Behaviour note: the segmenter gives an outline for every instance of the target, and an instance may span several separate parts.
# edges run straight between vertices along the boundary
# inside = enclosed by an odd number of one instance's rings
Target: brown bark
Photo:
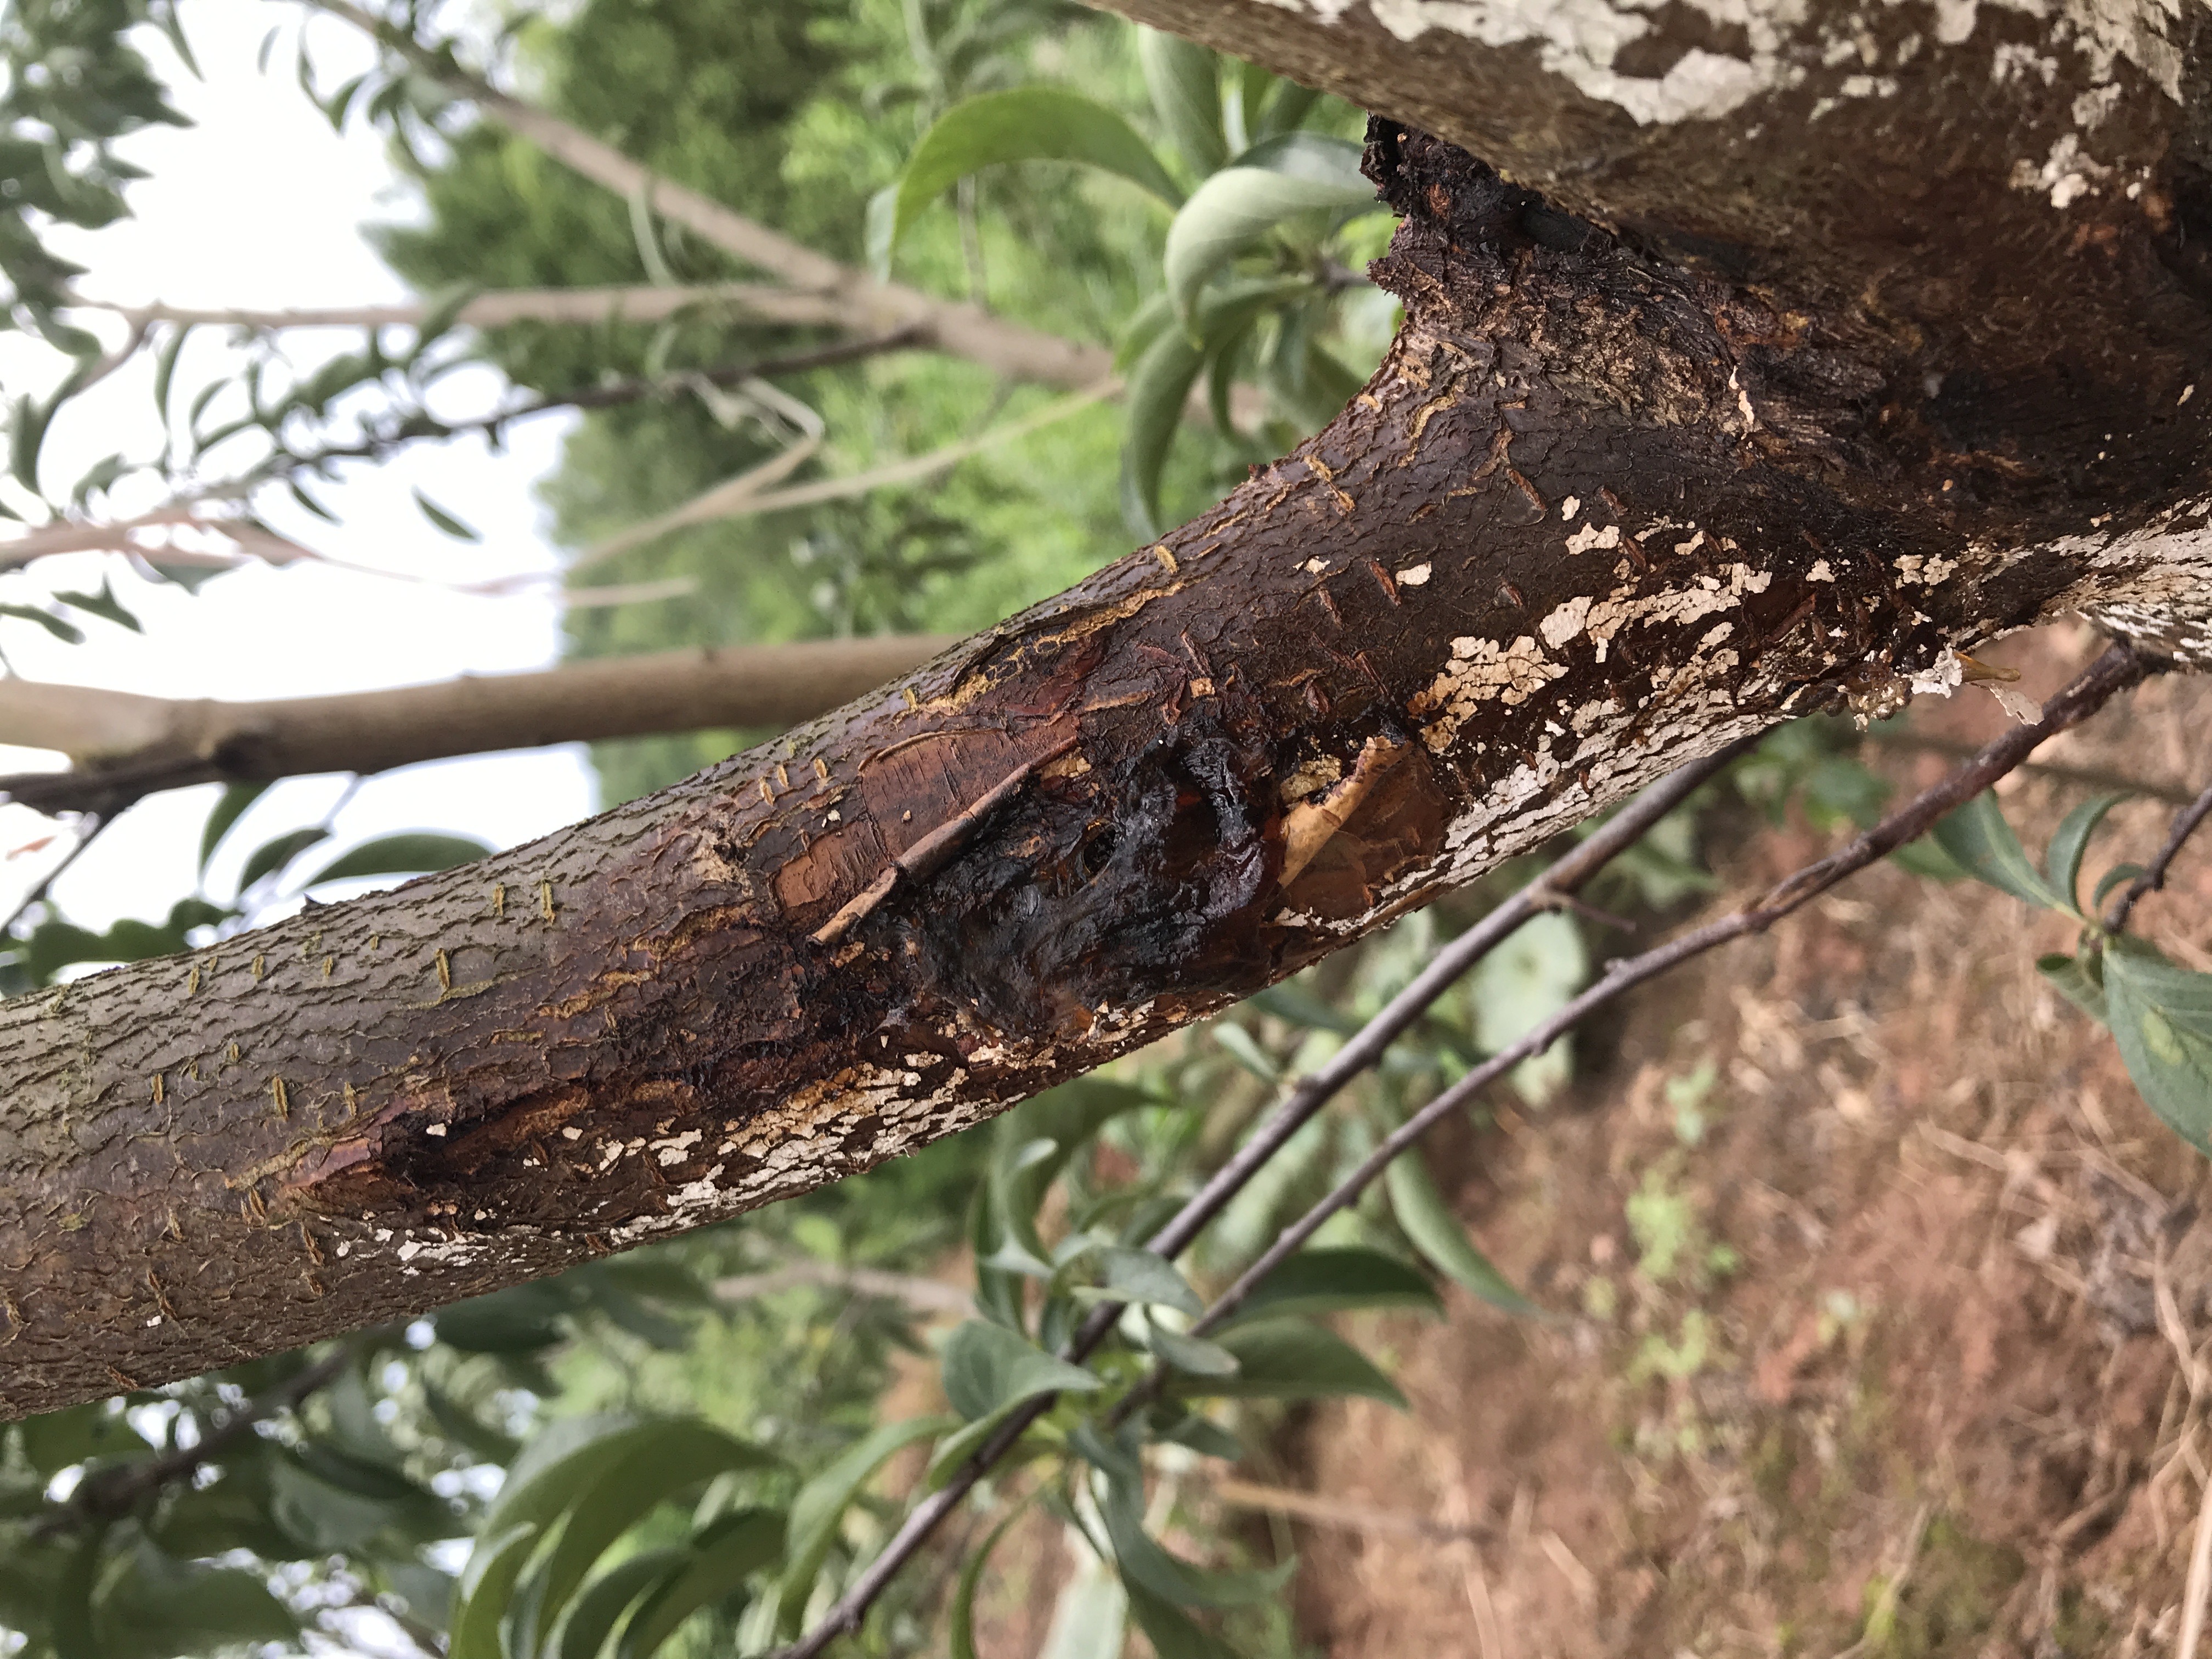
[[[640,657],[580,662],[540,672],[481,677],[362,693],[249,702],[163,698],[14,679],[0,680],[0,732],[10,744],[64,752],[76,763],[70,770],[0,776],[0,794],[42,811],[113,811],[149,792],[207,781],[253,781],[316,772],[369,773],[444,757],[554,744],[726,726],[779,729],[822,714],[952,644],[946,636],[897,636],[768,646],[688,649]]]
[[[1959,650],[2061,608],[2087,609],[2185,662],[2212,659],[2211,399],[2183,396],[2212,353],[2193,266],[2117,185],[2077,212],[2010,185],[2013,141],[2052,115],[2041,74],[1975,81],[1948,46],[1894,66],[1916,94],[1825,108],[1789,90],[1660,137],[1584,111],[1522,52],[1414,42],[1228,0],[1186,0],[1160,15],[1297,70],[1335,40],[1347,90],[1381,64],[1480,139],[1472,112],[1496,88],[1505,160],[1588,149],[1570,211],[1531,195],[1447,143],[1378,122],[1369,167],[1406,221],[1377,276],[1407,301],[1407,324],[1376,377],[1332,426],[1193,523],[872,696],[665,793],[529,847],[176,960],[124,969],[0,1008],[0,1066],[17,1085],[0,1111],[0,1407],[18,1413],[191,1371],[451,1300],[802,1190],[951,1131],[1243,995],[1528,847],[1687,757],[1816,706],[1876,711],[1960,679]],[[2191,131],[2123,57],[2104,118],[2170,172]],[[1869,178],[1890,181],[1917,132],[1928,191],[1884,205],[1842,178],[1858,140]],[[1881,53],[1902,52],[1889,32],[1911,6],[1859,18]]]

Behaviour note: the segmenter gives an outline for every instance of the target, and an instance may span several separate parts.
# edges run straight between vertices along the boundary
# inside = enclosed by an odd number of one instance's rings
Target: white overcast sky
[[[557,652],[558,611],[550,582],[502,598],[467,597],[437,586],[553,567],[532,484],[556,462],[564,418],[549,416],[514,428],[505,454],[493,456],[475,440],[416,450],[318,490],[344,522],[336,529],[299,511],[277,491],[264,500],[273,526],[331,557],[428,580],[393,580],[304,564],[220,576],[197,596],[137,580],[112,555],[46,560],[27,580],[48,589],[96,587],[103,568],[147,629],[144,637],[92,620],[85,646],[63,647],[22,622],[0,623],[9,659],[26,677],[167,696],[250,698],[351,690],[550,665]],[[300,93],[291,72],[300,9],[245,0],[188,0],[183,17],[205,82],[179,76],[173,99],[196,125],[141,135],[128,153],[152,175],[132,190],[135,219],[62,246],[88,269],[82,290],[104,299],[210,306],[331,305],[404,299],[406,291],[362,240],[361,225],[409,215],[377,134],[357,125],[340,137]],[[593,785],[579,749],[476,757],[409,768],[367,781],[337,821],[337,846],[398,829],[436,828],[511,845],[590,811]],[[70,918],[97,928],[122,915],[158,916],[193,886],[197,836],[216,787],[154,796],[118,820],[55,885],[54,898]],[[140,361],[67,410],[49,434],[40,468],[48,489],[62,489],[110,451],[157,449],[149,362]],[[257,803],[213,872],[217,896],[245,850],[266,836],[316,819],[339,792],[338,779],[289,781]],[[308,36],[320,85],[331,87],[368,65],[366,44],[342,24],[319,18]],[[0,336],[0,381],[9,395],[52,383],[51,355]],[[67,843],[0,861],[0,915],[7,915]],[[480,544],[460,544],[429,528],[410,500],[416,487],[483,532]],[[21,808],[0,807],[0,855],[13,852],[52,828]],[[356,332],[288,336],[288,348],[308,361],[359,345]],[[196,353],[221,351],[222,331],[201,330],[178,374],[179,397],[190,395]],[[0,731],[0,772],[58,763],[58,757],[7,745]],[[264,34],[283,27],[265,76],[254,65]],[[0,583],[0,599],[32,598],[16,577]],[[474,391],[482,407],[496,385],[487,370]]]

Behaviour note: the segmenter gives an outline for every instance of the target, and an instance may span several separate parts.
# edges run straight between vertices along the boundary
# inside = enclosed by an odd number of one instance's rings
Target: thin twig
[[[2134,880],[2108,913],[2105,924],[2107,932],[2117,933],[2124,928],[2135,907],[2146,895],[2162,890],[2172,863],[2191,836],[2212,812],[2212,787],[2209,787],[2177,815],[2165,846],[2142,874]]]
[[[542,414],[571,409],[591,410],[678,396],[702,384],[721,389],[737,388],[747,380],[841,365],[926,343],[920,326],[909,325],[890,331],[739,365],[728,365],[618,382],[538,398],[481,416],[445,422],[418,411],[352,444],[335,445],[301,453],[280,453],[256,471],[271,478],[301,470],[313,471],[337,460],[380,459],[404,443],[424,438],[443,440],[473,433],[497,434],[509,424]]]
[[[0,925],[0,939],[4,939],[32,907],[45,899],[53,883],[76,861],[112,819],[112,815],[86,814],[84,821],[76,830],[77,840],[67,854],[26,894]]]
[[[1631,989],[1725,943],[1763,931],[1835,885],[1926,832],[1938,820],[2019,766],[2040,744],[2088,718],[2118,693],[2140,682],[2151,668],[2124,645],[2111,649],[2045,708],[2040,720],[2008,730],[1967,764],[1835,854],[1801,870],[1772,888],[1760,902],[1609,968],[1602,978],[1559,1012],[1438,1095],[1382,1142],[1353,1172],[1283,1234],[1191,1327],[1194,1335],[1212,1328],[1247,1299],[1261,1281],[1434,1126],[1462,1110],[1486,1087],[1524,1060],[1541,1053],[1587,1016]],[[937,1492],[916,1508],[881,1553],[818,1625],[775,1659],[812,1659],[840,1636],[855,1629],[884,1588],[981,1479],[1058,1400],[1043,1395],[1017,1409]],[[1255,1158],[1241,1152],[1146,1246],[1162,1255],[1178,1255],[1288,1135],[1275,1133],[1310,1086],[1304,1084],[1251,1143],[1268,1149]],[[1092,1351],[1117,1322],[1124,1308],[1110,1302],[1096,1309],[1068,1346],[1067,1358],[1079,1360]],[[1327,1068],[1334,1075],[1355,1046],[1364,1055],[1358,1070],[1375,1061],[1389,1039],[1369,1036],[1410,999],[1411,986]],[[1156,1370],[1126,1395],[1114,1415],[1116,1421],[1158,1389],[1164,1373]],[[1436,984],[1431,1000],[1448,984],[1441,956],[1414,985]],[[1630,814],[1626,811],[1561,863],[1583,854]],[[1494,945],[1512,930],[1493,931],[1487,918],[1469,933],[1484,933]],[[1509,905],[1559,880],[1549,872]],[[1679,773],[1640,799],[1635,806],[1682,776]],[[1419,1014],[1415,1009],[1391,1032],[1393,1036]]]
[[[367,1332],[337,1347],[265,1393],[251,1399],[190,1447],[178,1447],[155,1457],[96,1471],[84,1478],[61,1508],[41,1524],[41,1531],[57,1531],[90,1522],[111,1522],[130,1513],[144,1497],[165,1485],[187,1478],[254,1432],[257,1425],[298,1405],[334,1380],[389,1333],[380,1329]]]
[[[2176,1659],[2195,1659],[2206,1622],[2208,1604],[2212,1602],[2212,1480],[2205,1482],[2195,1529],[2185,1589],[2183,1620],[2175,1650]]]
[[[2143,778],[2115,770],[2051,762],[2033,761],[2024,763],[2018,770],[2058,782],[2071,783],[2100,790],[2122,792],[2165,801],[2177,806],[2186,805],[2195,799],[2193,790],[2178,782]],[[1968,740],[1905,729],[1875,729],[1865,733],[1862,741],[1886,749],[1925,752],[1963,759],[1978,753],[1978,745]]]

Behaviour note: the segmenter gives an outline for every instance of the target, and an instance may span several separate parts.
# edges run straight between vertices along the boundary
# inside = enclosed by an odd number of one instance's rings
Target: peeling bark
[[[529,847],[175,960],[126,968],[0,1008],[0,1064],[16,1085],[0,1109],[0,1407],[15,1413],[196,1371],[472,1294],[805,1189],[922,1144],[1242,997],[1736,736],[1818,707],[1876,713],[1960,680],[1960,651],[2060,609],[2085,609],[2187,663],[2212,658],[2212,398],[2183,395],[2212,356],[2204,296],[2148,213],[2115,187],[2073,218],[2006,179],[2012,132],[2045,118],[2040,80],[1972,92],[1948,69],[1868,158],[1814,77],[1735,108],[1776,160],[1746,162],[1748,126],[1714,121],[1657,137],[1506,52],[1227,0],[1147,0],[1128,8],[1309,71],[1339,41],[1328,80],[1390,108],[1387,70],[1431,117],[1514,166],[1583,154],[1589,165],[1547,201],[1442,140],[1378,120],[1367,165],[1404,222],[1376,276],[1407,301],[1407,322],[1378,374],[1332,426],[1198,520],[884,690],[680,786]],[[1887,205],[1855,186],[1824,218],[1808,204],[1863,159],[1874,186],[1914,129],[1941,189]],[[2125,131],[2185,143],[2168,94],[2120,58]],[[1882,44],[1912,5],[1863,14]]]

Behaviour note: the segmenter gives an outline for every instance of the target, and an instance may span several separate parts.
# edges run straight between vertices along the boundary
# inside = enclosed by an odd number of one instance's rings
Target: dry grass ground
[[[2063,924],[1970,883],[1945,888],[1883,866],[1783,927],[1656,988],[1590,1045],[1575,1091],[1545,1113],[1440,1149],[1464,1216],[1496,1258],[1561,1317],[1549,1325],[1512,1322],[1461,1297],[1444,1322],[1373,1318],[1351,1334],[1389,1356],[1412,1413],[1358,1401],[1311,1413],[1285,1448],[1297,1482],[1326,1502],[1472,1526],[1473,1543],[1435,1542],[1366,1524],[1297,1522],[1299,1622],[1316,1646],[1342,1659],[1899,1656],[2174,1654],[2186,1570],[2212,1455],[2206,1340],[2212,1335],[2212,1187],[2201,1160],[2143,1108],[2104,1032],[2069,1009],[2035,973],[2034,955],[2072,945]],[[2212,685],[2170,680],[2052,746],[2045,757],[2171,781],[2207,775]],[[2190,966],[2212,969],[2212,842],[2141,914],[2142,927]],[[1823,842],[1802,830],[1755,836],[1716,856],[1732,903],[1815,854]],[[2094,648],[2085,634],[2054,629],[1998,652],[2045,695]],[[2021,777],[2004,798],[2034,849],[2081,789]],[[2155,849],[2171,809],[2148,803],[2122,810],[2088,869]],[[1976,694],[1923,716],[1930,730],[1985,738],[2003,716]],[[1942,763],[1926,756],[1892,760],[1901,784],[1932,778]]]

